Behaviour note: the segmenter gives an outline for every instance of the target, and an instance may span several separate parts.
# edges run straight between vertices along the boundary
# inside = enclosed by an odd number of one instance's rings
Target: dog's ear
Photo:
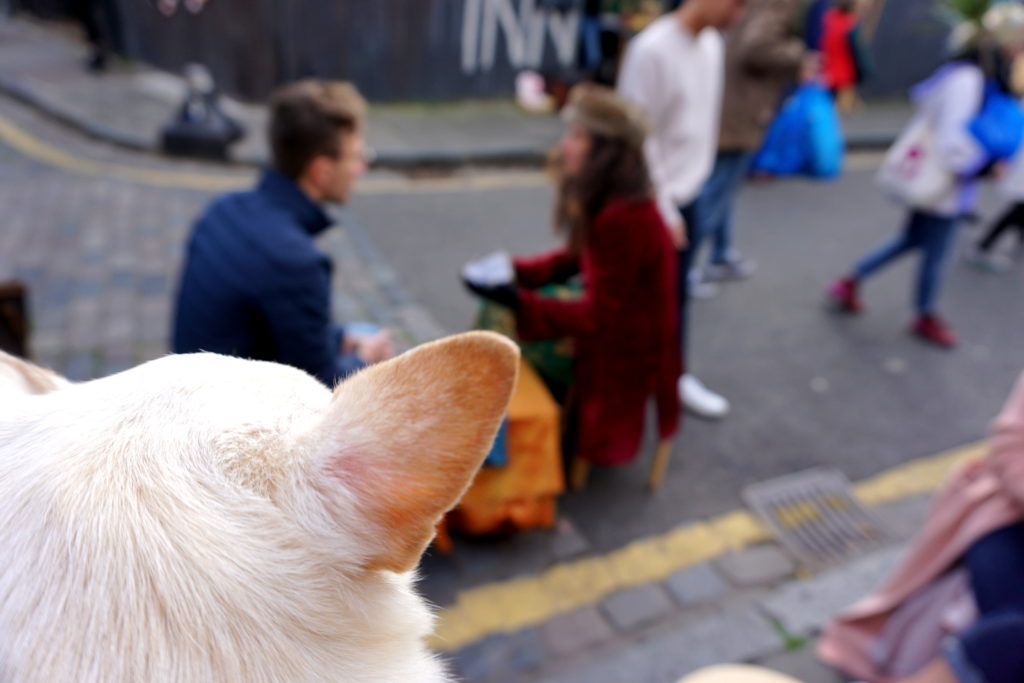
[[[0,393],[33,394],[44,394],[61,388],[70,384],[66,379],[49,370],[45,369],[4,352],[0,350]]]
[[[403,572],[415,568],[442,515],[457,503],[477,471],[490,446],[506,410],[517,378],[519,350],[510,340],[492,333],[471,332],[424,345],[391,360],[363,370],[337,387],[324,423],[318,427],[318,469],[354,495],[356,507],[373,528],[365,530],[373,545],[369,567]]]

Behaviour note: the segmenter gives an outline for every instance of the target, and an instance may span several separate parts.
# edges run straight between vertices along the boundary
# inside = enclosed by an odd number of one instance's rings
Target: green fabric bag
[[[571,338],[522,342],[517,336],[514,312],[508,308],[482,298],[474,329],[493,331],[507,336],[518,344],[524,357],[537,372],[545,382],[555,399],[561,402],[571,384],[575,352],[574,343]],[[582,294],[582,285],[574,280],[567,283],[547,285],[534,291],[543,296],[563,300],[578,299]]]

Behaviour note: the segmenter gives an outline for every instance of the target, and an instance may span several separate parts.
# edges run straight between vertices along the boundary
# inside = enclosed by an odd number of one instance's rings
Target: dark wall
[[[515,74],[523,67],[571,73],[573,57],[560,62],[554,35],[564,35],[562,50],[575,47],[574,14],[565,15],[539,9],[544,0],[210,0],[201,14],[193,15],[181,9],[172,17],[163,17],[150,0],[100,0],[116,3],[120,11],[125,53],[169,70],[177,70],[192,60],[208,65],[223,89],[245,99],[262,100],[276,84],[307,75],[352,79],[372,101],[437,101],[503,95],[512,93]],[[935,8],[940,0],[888,0],[871,45],[877,73],[864,94],[879,96],[901,93],[941,61],[947,28],[938,19]],[[36,11],[53,9],[85,0],[20,0],[20,5]],[[514,43],[521,49],[515,63],[509,59],[509,26]],[[487,26],[493,27],[493,50],[488,49]]]
[[[121,41],[126,54],[173,71],[194,60],[209,66],[222,88],[244,98],[261,99],[278,83],[308,75],[351,79],[372,100],[443,100],[511,94],[515,75],[522,66],[552,71],[571,67],[559,62],[549,21],[568,26],[577,16],[541,9],[544,0],[210,0],[200,14],[193,15],[180,8],[172,17],[165,17],[147,0],[100,0],[117,3],[124,34]],[[49,16],[57,9],[85,0],[20,0],[24,8]],[[477,9],[469,41],[477,68],[465,69],[466,18],[470,8]],[[493,64],[487,68],[480,65],[487,25],[494,27]],[[541,57],[510,64],[508,53],[510,32],[522,50]],[[526,43],[543,47],[529,50]]]

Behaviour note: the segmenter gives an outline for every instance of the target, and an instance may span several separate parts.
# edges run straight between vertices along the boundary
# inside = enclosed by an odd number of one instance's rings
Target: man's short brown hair
[[[274,93],[271,100],[271,117],[269,134],[274,166],[283,174],[293,179],[298,179],[313,159],[320,155],[335,156],[340,152],[341,135],[361,131],[366,110],[366,102],[353,85],[347,82],[306,79],[283,86]]]

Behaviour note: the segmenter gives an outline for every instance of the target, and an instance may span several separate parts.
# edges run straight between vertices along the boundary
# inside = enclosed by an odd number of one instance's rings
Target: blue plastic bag
[[[1005,160],[1014,157],[1024,139],[1024,112],[1016,100],[991,81],[986,86],[983,103],[980,111],[969,124],[969,130],[992,160]]]
[[[484,462],[484,466],[495,467],[506,467],[508,460],[508,418],[506,417],[502,422],[496,435],[493,445]]]
[[[794,176],[803,175],[823,179],[836,178],[841,172],[845,146],[840,123],[832,97],[819,83],[809,83],[798,88],[785,102],[770,127],[761,150],[755,156],[751,170],[778,176]]]
[[[830,93],[819,85],[811,85],[802,87],[804,100],[808,141],[807,164],[802,173],[812,177],[822,179],[833,179],[838,177],[842,170],[845,145],[840,122],[834,101]]]
[[[804,135],[805,105],[798,92],[785,100],[780,110],[770,126],[761,149],[756,155],[752,163],[752,171],[765,173],[777,176],[795,176],[806,163],[806,152],[804,144]]]

